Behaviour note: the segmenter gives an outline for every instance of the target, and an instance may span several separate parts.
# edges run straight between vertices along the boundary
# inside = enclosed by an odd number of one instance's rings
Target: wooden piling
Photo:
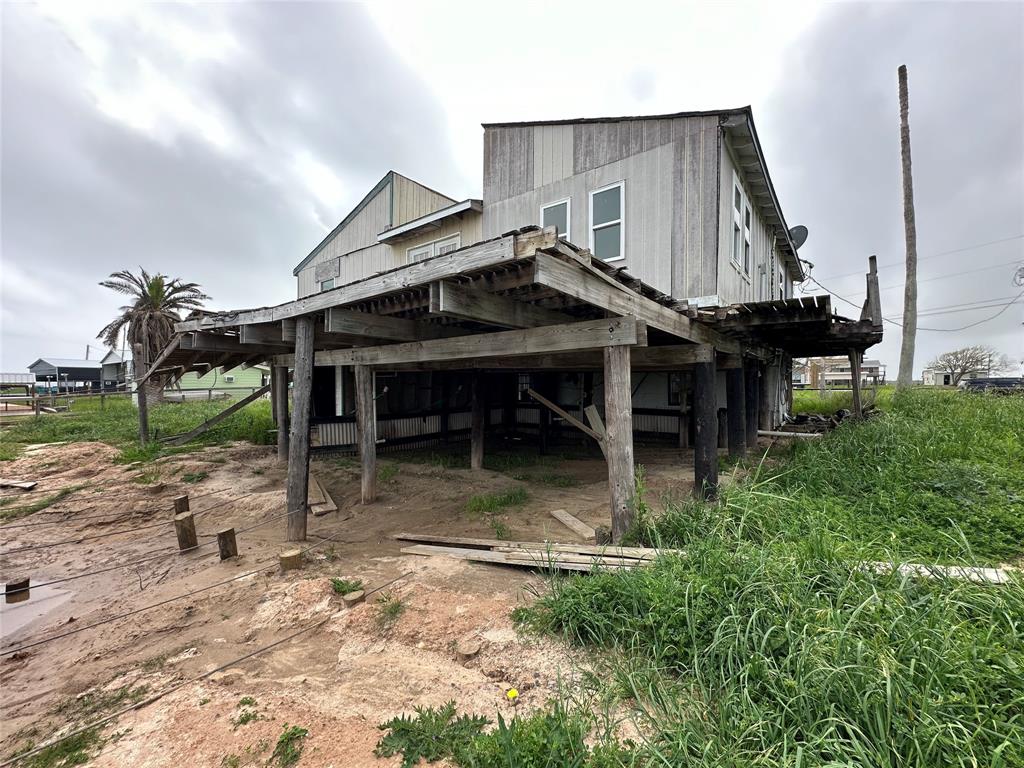
[[[183,552],[196,548],[198,545],[193,513],[189,512],[178,514],[174,517],[174,524],[179,550]]]
[[[311,315],[296,318],[296,338],[295,342],[293,410],[289,443],[287,489],[288,541],[301,541],[306,539],[307,514],[308,510],[309,436],[314,347],[314,319]]]
[[[744,358],[743,373],[745,393],[746,421],[746,435],[745,439],[748,450],[757,451],[757,434],[761,420],[761,410],[760,379],[759,364],[755,359]]]
[[[174,499],[174,512],[176,516],[190,511],[190,504],[188,494],[179,496]]]
[[[302,568],[303,554],[301,549],[292,549],[281,553],[279,556],[279,562],[282,572]]]
[[[851,382],[853,406],[853,413],[854,417],[860,419],[863,415],[861,389],[861,352],[855,349],[851,349],[849,353],[849,358],[851,370]]]
[[[356,418],[361,466],[361,500],[364,505],[374,502],[376,498],[376,412],[372,369],[367,366],[355,366]]]
[[[238,553],[235,529],[231,527],[218,532],[217,536],[220,560],[225,560],[233,557],[237,557]]]
[[[633,524],[635,511],[635,482],[633,456],[631,369],[630,346],[613,346],[604,348],[605,431],[604,440],[611,508],[612,538],[615,543],[619,542]]]
[[[12,578],[5,583],[5,603],[9,604],[21,602],[29,600],[30,596],[30,578]]]
[[[694,492],[698,497],[710,500],[717,498],[718,488],[718,468],[717,445],[718,429],[717,418],[716,385],[717,372],[714,356],[711,361],[696,363],[694,373]]]
[[[138,409],[139,431],[139,438],[140,444],[145,445],[149,439],[148,406],[146,396],[146,381],[136,383],[136,393]],[[143,345],[136,343],[133,347],[134,361],[138,367],[135,371],[136,380],[147,372],[146,361]]]
[[[279,461],[284,462],[288,461],[289,453],[289,430],[290,426],[288,384],[288,366],[274,366],[272,372],[272,380],[273,384],[272,397],[275,404],[277,431],[277,454]]]
[[[479,470],[483,468],[485,428],[485,408],[482,375],[479,371],[473,371],[471,382],[471,470]]]
[[[727,441],[729,457],[741,457],[745,455],[747,444],[746,412],[744,368],[733,368],[726,371],[727,425]]]

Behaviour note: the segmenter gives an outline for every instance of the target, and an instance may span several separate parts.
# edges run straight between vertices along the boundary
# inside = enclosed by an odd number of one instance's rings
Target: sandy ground
[[[240,529],[283,514],[285,470],[270,449],[240,444],[173,456],[145,465],[115,465],[116,450],[96,442],[31,447],[20,459],[3,464],[3,476],[39,481],[33,492],[2,490],[0,498],[17,507],[73,486],[77,490],[47,509],[2,527],[3,551],[55,544],[2,556],[0,575],[5,581],[29,575],[35,583],[104,567],[108,572],[36,590],[28,602],[1,606],[0,653],[221,582],[264,566],[272,568],[0,659],[0,761],[30,742],[39,743],[72,724],[90,722],[134,701],[228,664],[224,670],[117,719],[102,730],[107,742],[91,764],[99,766],[207,766],[264,764],[286,723],[309,729],[300,766],[397,766],[398,761],[373,758],[380,722],[418,706],[455,701],[460,710],[489,716],[512,711],[504,692],[512,685],[520,692],[519,711],[542,707],[559,684],[572,685],[585,666],[581,658],[560,643],[517,634],[509,613],[544,588],[542,578],[529,570],[402,554],[393,534],[405,531],[493,537],[495,519],[507,526],[513,539],[577,541],[548,511],[563,507],[592,525],[607,524],[605,469],[602,459],[552,460],[517,477],[494,472],[448,469],[381,456],[386,478],[374,505],[360,505],[358,468],[354,459],[317,458],[313,469],[339,505],[339,512],[310,519],[306,567],[282,574],[273,565],[287,545],[283,518],[238,535],[239,558],[220,563],[214,542],[217,530],[230,526]],[[669,448],[637,448],[637,461],[647,466],[650,501],[687,494],[692,484],[692,458]],[[469,496],[518,486],[529,489],[529,503],[491,518],[464,511]],[[174,496],[189,493],[202,549],[178,555],[170,519]],[[361,579],[367,590],[392,582],[361,605],[348,610],[331,588],[331,577]],[[531,474],[540,470],[574,476],[580,484],[564,489],[535,482]],[[323,625],[234,666],[230,662],[320,621]],[[481,642],[478,656],[459,662],[454,645],[467,637]],[[401,601],[403,609],[394,621],[385,621],[381,600]],[[258,718],[240,726],[234,722],[245,708]],[[132,566],[139,557],[169,554]],[[257,703],[240,707],[243,696]]]

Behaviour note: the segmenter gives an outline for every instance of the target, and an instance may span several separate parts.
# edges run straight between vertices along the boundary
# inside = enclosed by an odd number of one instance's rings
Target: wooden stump
[[[217,537],[219,550],[220,560],[224,560],[238,556],[237,543],[234,528],[228,528],[218,532]]]
[[[9,604],[21,602],[29,600],[30,594],[30,578],[15,578],[6,582],[5,587],[5,603]]]
[[[365,593],[361,589],[356,591],[350,592],[342,596],[343,604],[348,608],[352,608],[362,603],[365,598]]]
[[[301,549],[292,549],[281,553],[279,559],[282,572],[302,568],[303,554]]]
[[[477,656],[481,649],[481,641],[473,636],[469,638],[464,638],[457,643],[455,650],[458,661],[465,662],[470,660]]]
[[[174,511],[175,515],[186,513],[190,511],[190,504],[188,494],[174,498]]]
[[[179,549],[182,552],[196,548],[198,544],[195,528],[194,517],[190,511],[185,513],[177,514],[174,518],[174,523]]]

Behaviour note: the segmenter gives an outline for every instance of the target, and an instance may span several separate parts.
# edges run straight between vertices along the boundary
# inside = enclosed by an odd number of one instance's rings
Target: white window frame
[[[461,246],[461,233],[456,233],[429,242],[410,247],[406,249],[407,259],[407,263],[412,263],[415,261],[422,261],[440,255],[439,249],[445,245],[454,244],[455,246],[454,250],[458,250]],[[413,258],[413,252],[427,250],[426,254],[416,259]]]
[[[234,383],[235,381],[235,376],[232,374],[225,374],[223,378],[225,383]]]
[[[321,292],[335,288],[335,278],[329,278],[319,283],[319,288]]]
[[[601,259],[607,262],[623,261],[626,257],[625,244],[625,218],[626,204],[624,179],[591,191],[589,195],[588,225],[589,247],[593,255],[597,258],[594,247],[595,241],[594,234],[597,229],[601,229],[618,224],[620,228],[620,256],[612,259]],[[595,226],[593,222],[593,202],[596,195],[614,188],[620,188],[620,218]]]
[[[539,223],[542,229],[544,226],[544,214],[547,209],[564,204],[566,205],[566,231],[559,234],[560,238],[568,240],[571,230],[571,196],[563,199],[540,205],[540,210]]]
[[[733,190],[729,203],[732,214],[733,227],[730,233],[731,237],[731,259],[737,270],[749,280],[751,271],[752,249],[751,234],[753,215],[749,199],[738,174],[734,170],[733,181]],[[740,208],[738,211],[735,203],[737,191],[740,197]],[[736,237],[737,229],[740,235],[738,242]],[[746,221],[749,213],[750,224]]]

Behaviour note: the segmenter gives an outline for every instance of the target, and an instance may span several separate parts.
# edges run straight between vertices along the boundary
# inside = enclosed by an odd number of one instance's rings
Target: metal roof
[[[31,370],[34,367],[42,363],[54,368],[72,368],[95,369],[101,368],[101,361],[97,359],[88,360],[82,359],[48,358],[41,358],[27,367]]]

